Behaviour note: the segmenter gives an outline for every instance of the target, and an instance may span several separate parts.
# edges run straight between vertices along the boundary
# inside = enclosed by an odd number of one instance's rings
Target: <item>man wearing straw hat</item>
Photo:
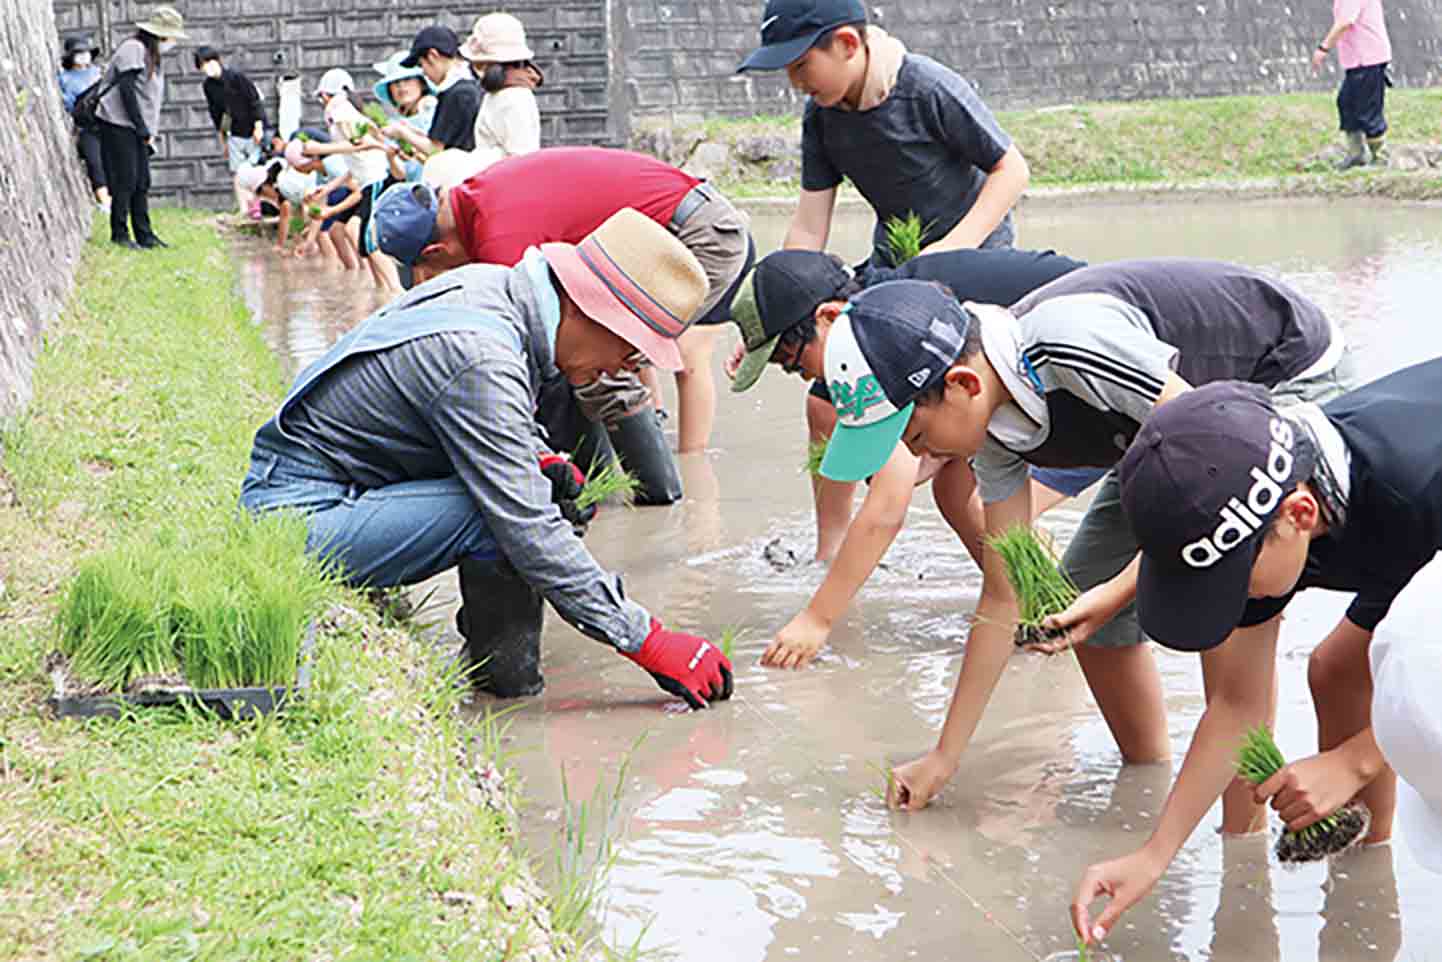
[[[652,219],[624,208],[575,245],[552,242],[529,249],[517,266],[472,265],[432,279],[361,323],[299,376],[278,411],[257,433],[240,501],[251,512],[290,508],[307,516],[310,548],[333,560],[351,583],[381,587],[416,583],[458,565],[463,608],[458,620],[479,688],[502,697],[536,694],[544,686],[538,663],[542,597],[570,624],[646,669],[661,687],[697,709],[732,693],[731,665],[706,639],[664,629],[647,610],[626,596],[619,577],[600,568],[572,526],[590,519],[575,503],[585,478],[540,442],[535,414],[543,383],[558,377],[578,386],[649,363],[673,371],[682,363],[676,341],[706,295],[706,276],[692,254]]]

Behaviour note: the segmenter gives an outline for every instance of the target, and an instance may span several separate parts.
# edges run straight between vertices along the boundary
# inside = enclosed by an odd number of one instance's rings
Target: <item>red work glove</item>
[[[732,666],[728,658],[714,645],[702,637],[665,630],[653,617],[649,634],[638,653],[621,653],[650,673],[660,687],[669,693],[683,698],[693,710],[705,708],[709,702],[729,699],[733,690]]]
[[[583,531],[596,514],[597,506],[593,504],[581,509],[577,507],[576,500],[582,492],[586,479],[584,473],[569,459],[553,453],[539,455],[539,464],[541,472],[551,484],[553,500],[562,512],[564,518],[576,528]]]

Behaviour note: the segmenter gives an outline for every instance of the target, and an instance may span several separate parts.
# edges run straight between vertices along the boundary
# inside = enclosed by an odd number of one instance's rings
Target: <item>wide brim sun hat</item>
[[[491,13],[477,19],[470,34],[460,49],[461,55],[470,62],[513,63],[533,60],[535,55],[527,43],[523,23],[514,16],[504,13]]]
[[[153,9],[145,20],[137,21],[136,28],[153,35],[165,39],[185,40],[190,38],[184,31],[184,19],[177,9],[170,6],[160,6]]]

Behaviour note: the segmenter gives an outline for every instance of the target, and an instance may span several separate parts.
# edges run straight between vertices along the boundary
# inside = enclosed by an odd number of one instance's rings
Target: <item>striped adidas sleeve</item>
[[[1150,413],[1178,361],[1178,350],[1156,337],[1144,312],[1108,294],[1077,294],[1058,297],[1043,302],[1021,317],[1022,351],[1044,386],[1045,394],[1064,389],[1096,410],[1119,413],[1140,425]]]

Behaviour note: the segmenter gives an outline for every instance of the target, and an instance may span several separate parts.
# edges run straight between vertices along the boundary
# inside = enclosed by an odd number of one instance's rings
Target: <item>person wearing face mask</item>
[[[175,48],[177,40],[187,39],[181,14],[171,6],[155,7],[147,19],[136,23],[136,33],[117,47],[103,81],[107,86],[97,111],[104,169],[112,197],[110,217],[111,242],[133,250],[168,246],[152,231],[148,197],[151,181],[149,158],[155,149],[154,139],[165,91],[162,56]]]
[[[76,99],[101,79],[101,69],[95,61],[100,51],[93,43],[89,35],[80,34],[65,37],[64,50],[57,78],[66,112],[73,115]],[[87,178],[97,203],[102,210],[109,210],[110,196],[104,173],[99,135],[93,125],[82,127],[77,124],[76,131],[77,152],[85,164]]]
[[[224,66],[220,51],[210,46],[202,46],[194,53],[194,65],[204,74],[203,89],[208,109],[230,172],[236,175],[243,167],[259,165],[267,118],[260,93],[253,82],[240,71]],[[238,208],[244,213],[244,199],[238,186],[236,194]]]
[[[475,151],[489,153],[494,160],[540,150],[540,117],[534,90],[544,83],[544,75],[533,62],[534,55],[527,43],[523,24],[513,15],[493,12],[478,19],[460,52],[478,76],[484,94],[474,127]]]

